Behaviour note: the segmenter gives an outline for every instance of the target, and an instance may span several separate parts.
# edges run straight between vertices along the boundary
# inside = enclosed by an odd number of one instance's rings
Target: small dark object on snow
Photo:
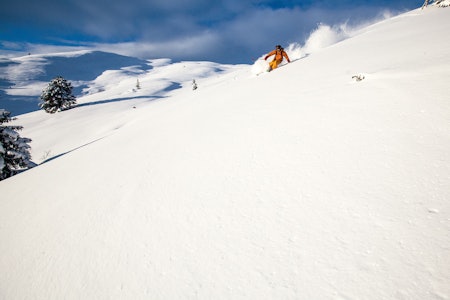
[[[351,77],[353,78],[351,79],[355,79],[357,81],[361,81],[366,78],[362,75],[355,75]]]

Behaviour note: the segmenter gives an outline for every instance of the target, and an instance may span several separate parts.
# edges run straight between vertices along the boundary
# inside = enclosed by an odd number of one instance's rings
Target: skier
[[[278,67],[279,64],[283,61],[283,57],[287,59],[288,63],[290,63],[290,60],[287,54],[281,46],[282,45],[276,45],[276,49],[272,51],[264,57],[266,61],[270,56],[275,55],[274,59],[269,63],[269,68],[268,70],[269,72],[274,69]]]

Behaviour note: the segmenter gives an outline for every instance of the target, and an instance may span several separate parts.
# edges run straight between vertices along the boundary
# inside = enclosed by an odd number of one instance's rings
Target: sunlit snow
[[[136,61],[76,78],[79,84],[77,108],[51,115],[39,110],[18,116],[15,123],[25,127],[19,134],[32,139],[32,157],[39,166],[0,182],[0,299],[391,299],[450,299],[450,38],[450,9],[431,6],[400,15],[343,36],[342,30],[326,26],[314,33],[315,46],[323,32],[325,46],[312,52],[297,44],[286,48],[293,61],[269,73],[255,74],[253,65],[224,65],[208,62]],[[16,58],[15,79],[46,70],[41,63],[64,55]],[[41,73],[43,78],[21,86],[35,96],[51,74]],[[64,57],[68,67],[86,52]],[[105,57],[112,63],[114,54],[88,53]],[[20,97],[17,85],[8,91]],[[193,90],[191,84],[194,78],[199,88]]]

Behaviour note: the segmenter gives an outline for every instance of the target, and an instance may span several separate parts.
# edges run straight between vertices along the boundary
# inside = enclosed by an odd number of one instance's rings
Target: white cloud
[[[116,31],[120,31],[124,34],[134,32],[127,42],[74,42],[62,41],[63,46],[23,43],[2,47],[9,50],[36,53],[44,53],[90,49],[98,50],[143,58],[154,58],[165,57],[177,60],[206,60],[231,63],[249,63],[267,51],[271,50],[275,44],[281,44],[285,46],[291,44],[307,44],[301,48],[303,52],[329,45],[345,38],[349,35],[349,30],[355,30],[355,23],[366,25],[380,19],[393,14],[386,11],[374,11],[369,8],[356,8],[351,11],[347,10],[315,8],[304,10],[298,8],[284,9],[257,8],[259,9],[248,10],[213,25],[199,23],[200,17],[191,17],[184,15],[177,19],[167,20],[155,26],[156,22],[147,19],[141,20],[139,24],[132,22],[118,22],[108,16],[104,12],[84,24],[88,31],[105,37],[114,35]],[[358,16],[358,20],[350,19],[349,16]],[[324,24],[344,24],[336,26]],[[95,14],[94,10],[86,14]],[[86,11],[93,7],[87,6]],[[124,14],[132,13],[125,10]],[[106,23],[109,28],[105,30]]]

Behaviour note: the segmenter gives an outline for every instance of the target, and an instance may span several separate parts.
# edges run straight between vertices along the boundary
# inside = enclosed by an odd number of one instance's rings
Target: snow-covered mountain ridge
[[[31,55],[15,58],[3,58],[0,62],[0,106],[16,115],[38,110],[39,96],[50,80],[57,76],[62,76],[72,83],[74,90],[74,95],[78,97],[106,90],[118,85],[129,84],[128,89],[135,89],[137,80],[144,76],[156,66],[161,69],[171,64],[169,59],[157,59],[148,61],[116,54],[90,50],[80,51],[40,55]],[[184,69],[180,70],[180,74],[172,74],[174,78],[167,78],[167,81],[175,82],[179,85],[183,83],[176,81],[188,77],[191,81],[193,76],[206,76],[202,72],[204,67],[192,69],[186,67],[203,64],[199,62],[194,64],[190,63],[183,63]],[[211,72],[207,72],[207,77],[214,71],[220,72],[220,65],[210,63],[203,63],[206,66],[211,66]],[[165,78],[158,78],[159,82]],[[120,83],[123,79],[126,83]],[[162,73],[159,69],[157,73]]]
[[[450,108],[448,79],[450,75],[450,40],[445,38],[450,28],[450,10],[431,7],[418,9],[371,26],[346,40],[298,59],[270,73],[254,76],[251,66],[224,66],[206,62],[177,63],[153,68],[140,78],[142,89],[134,91],[135,77],[111,70],[96,78],[99,88],[79,99],[80,107],[51,116],[40,111],[20,115],[16,122],[24,126],[22,135],[33,139],[32,153],[36,162],[46,162],[31,170],[0,182],[0,299],[99,299],[421,299],[448,299],[450,271]],[[193,77],[203,78],[194,92],[188,84]],[[103,83],[115,81],[110,87]]]

